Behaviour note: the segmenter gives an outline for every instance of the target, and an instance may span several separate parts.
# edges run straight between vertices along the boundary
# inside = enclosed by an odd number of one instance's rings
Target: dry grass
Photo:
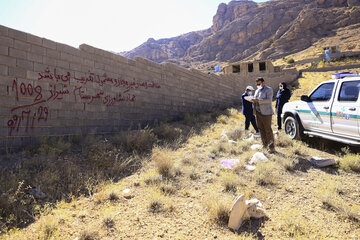
[[[229,191],[236,192],[237,188],[237,187],[239,184],[239,176],[231,172],[227,171],[220,173],[220,177],[221,179],[222,185],[225,191]]]
[[[349,155],[345,155],[340,161],[340,167],[346,171],[351,171],[349,170],[356,172],[360,172],[360,154],[347,154]]]
[[[274,184],[276,183],[277,175],[276,177],[277,169],[276,165],[274,162],[270,161],[266,162],[261,162],[257,163],[257,165],[253,175],[253,179],[255,180],[257,184],[262,185]]]
[[[277,158],[277,162],[286,170],[288,171],[292,171],[294,170],[296,166],[299,162],[298,158],[294,155],[290,155],[290,156],[281,157]]]
[[[206,207],[208,211],[209,217],[210,220],[215,222],[218,224],[223,225],[227,225],[229,219],[231,206],[232,206],[232,197],[228,195],[224,195],[217,193],[215,189],[214,190],[211,194],[210,192],[208,200],[205,204]]]
[[[174,166],[173,151],[169,149],[163,148],[154,148],[152,153],[151,160],[154,161],[157,171],[161,175],[166,178],[172,177],[174,174]]]

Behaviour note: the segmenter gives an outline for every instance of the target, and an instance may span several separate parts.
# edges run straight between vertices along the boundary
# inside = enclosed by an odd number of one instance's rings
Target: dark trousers
[[[271,126],[272,119],[272,115],[262,115],[260,112],[256,111],[256,119],[258,127],[260,131],[261,139],[264,147],[270,149],[270,151],[275,151],[274,138],[273,132]]]
[[[277,122],[278,128],[280,131],[282,122],[281,119],[281,112],[277,112]]]
[[[255,117],[252,113],[251,115],[245,115],[245,130],[248,130],[250,125],[250,123],[251,123],[256,132],[260,132],[259,131],[256,121]]]

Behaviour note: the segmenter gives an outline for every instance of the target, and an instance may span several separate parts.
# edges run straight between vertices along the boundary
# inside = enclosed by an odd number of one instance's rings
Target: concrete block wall
[[[150,123],[156,119],[175,118],[189,112],[199,112],[214,107],[224,107],[240,102],[240,97],[245,87],[250,81],[231,76],[219,76],[212,74],[206,74],[196,70],[188,70],[170,63],[160,64],[138,57],[133,60],[99,49],[83,44],[76,48],[9,28],[0,25],[0,148],[14,147],[26,144],[34,137],[41,136],[53,136],[92,133],[111,133],[126,129],[130,126],[144,125]]]

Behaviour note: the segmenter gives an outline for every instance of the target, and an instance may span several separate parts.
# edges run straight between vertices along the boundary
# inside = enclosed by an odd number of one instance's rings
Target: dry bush
[[[162,148],[154,148],[152,152],[151,160],[155,162],[155,165],[158,173],[162,175],[162,176],[166,178],[171,177],[173,176],[174,164],[173,154],[175,154],[170,149]]]
[[[289,206],[285,206],[284,209],[279,214],[280,219],[278,221],[279,230],[285,233],[286,236],[289,237],[297,239],[298,238],[302,238],[307,239],[303,237],[305,237],[310,233],[310,229],[309,227],[308,220],[303,217],[301,212],[297,209],[293,207]]]
[[[143,174],[143,181],[148,185],[153,184],[157,184],[161,182],[163,178],[162,179],[162,175],[161,174],[160,176],[158,172],[154,170],[151,170]]]
[[[276,160],[280,165],[284,167],[285,170],[289,171],[293,171],[295,167],[299,162],[298,158],[294,155],[289,155],[291,156],[280,157]]]
[[[241,140],[243,136],[244,132],[242,128],[241,127],[237,127],[227,132],[227,135],[229,139],[236,141]]]
[[[176,192],[176,188],[172,182],[167,181],[161,184],[160,189],[161,193],[162,193],[166,195],[171,195],[175,193]]]
[[[165,206],[163,197],[161,196],[160,192],[155,191],[153,192],[152,193],[150,197],[149,210],[149,211],[154,213],[158,213],[163,211]]]
[[[215,222],[221,225],[227,225],[229,220],[230,212],[232,204],[232,197],[226,194],[221,194],[217,193],[214,189],[209,195],[205,203],[209,216],[210,220]]]
[[[237,188],[237,187],[239,184],[239,179],[238,175],[235,174],[231,172],[225,171],[227,172],[221,172],[220,175],[222,184],[226,192],[227,191],[231,191],[236,192]]]
[[[218,116],[216,120],[217,120],[217,122],[224,124],[226,124],[229,119],[229,117],[225,115],[222,115]]]
[[[308,147],[306,143],[299,141],[293,140],[292,149],[291,147],[291,152],[296,155],[303,156],[305,156],[307,151],[308,151]]]
[[[108,199],[111,201],[115,201],[119,200],[119,195],[118,191],[111,191],[109,194]]]
[[[274,162],[270,161],[266,162],[261,162],[257,163],[257,165],[253,175],[254,180],[260,185],[275,184],[276,182],[276,171],[277,173],[276,165]]]
[[[197,172],[195,168],[193,168],[190,173],[189,176],[191,180],[196,180],[200,178],[200,176]]]
[[[360,220],[360,206],[355,205],[353,204],[349,204],[348,202],[341,198],[340,194],[343,192],[343,186],[340,182],[333,179],[329,177],[324,177],[320,183],[320,187],[318,189],[318,196],[325,206],[329,207],[338,212],[343,216],[351,220],[357,221]]]
[[[48,215],[40,218],[40,222],[38,226],[37,233],[38,231],[38,238],[44,240],[53,239],[60,236],[59,232],[58,231],[58,220],[54,217],[56,216]]]
[[[104,216],[103,221],[104,225],[108,228],[113,228],[115,225],[115,223],[114,216],[112,215],[107,214],[109,215]]]
[[[355,172],[360,172],[360,154],[346,154],[340,161],[340,167],[346,171],[350,171],[351,170]]]
[[[287,148],[289,147],[293,147],[294,143],[294,140],[290,139],[287,135],[282,132],[280,132],[277,139],[276,144],[276,146]]]
[[[195,124],[197,120],[195,115],[190,113],[186,113],[183,120],[186,125],[193,125]]]
[[[153,147],[157,140],[157,138],[153,132],[152,130],[147,127],[143,129],[136,130],[124,132],[115,135],[113,139],[115,145],[122,147],[125,151],[129,152],[146,153],[150,151]]]
[[[227,115],[230,117],[237,119],[241,119],[242,117],[242,113],[240,113],[237,109],[233,108],[231,108],[227,110]]]
[[[96,240],[100,239],[98,233],[94,230],[89,227],[81,231],[80,235],[79,240]]]
[[[166,142],[172,142],[179,139],[181,136],[182,131],[180,128],[176,128],[168,124],[161,124],[161,125],[155,128],[154,129],[153,131],[157,138]]]

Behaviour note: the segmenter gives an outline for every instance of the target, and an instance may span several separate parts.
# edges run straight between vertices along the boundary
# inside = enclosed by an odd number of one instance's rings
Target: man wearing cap
[[[252,101],[254,104],[254,110],[258,127],[259,128],[262,141],[264,147],[269,149],[270,152],[275,152],[274,137],[273,132],[271,126],[272,120],[272,116],[274,113],[272,106],[273,90],[271,87],[265,85],[265,80],[259,76],[256,80],[257,88],[254,97]]]
[[[250,122],[257,133],[254,135],[259,135],[259,130],[257,126],[255,118],[253,109],[252,102],[249,101],[245,99],[245,97],[250,96],[252,96],[252,91],[255,89],[251,86],[247,86],[245,91],[243,95],[242,96],[242,113],[245,117],[245,130],[249,130]]]

